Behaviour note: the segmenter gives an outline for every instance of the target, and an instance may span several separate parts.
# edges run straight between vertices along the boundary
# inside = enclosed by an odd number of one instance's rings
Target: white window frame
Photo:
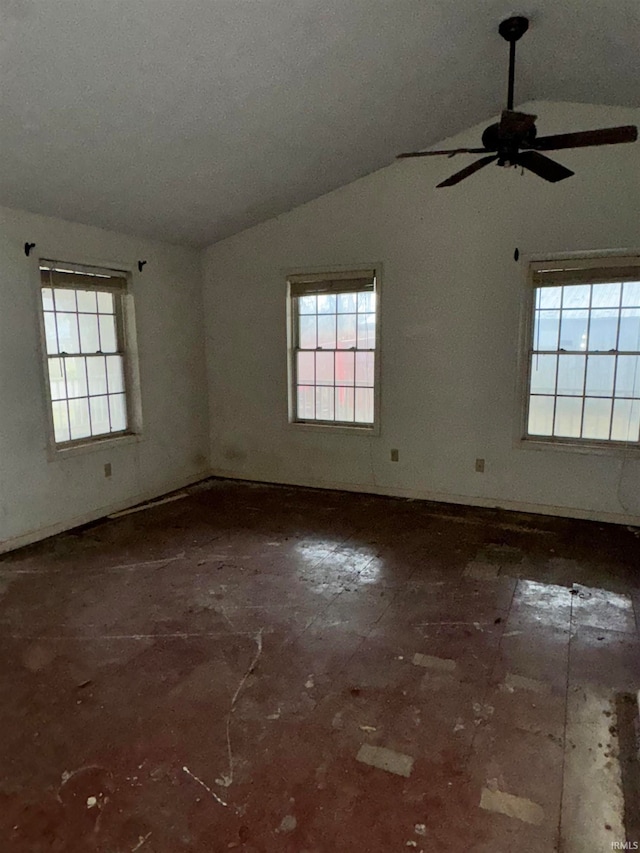
[[[286,305],[287,309],[288,422],[291,427],[302,430],[359,435],[380,436],[381,384],[381,290],[382,264],[368,264],[355,267],[338,267],[285,271],[287,286]],[[339,421],[306,420],[297,418],[296,365],[297,337],[297,311],[295,289],[308,284],[311,288],[322,286],[331,282],[337,283],[369,278],[373,281],[373,291],[376,296],[373,399],[374,417],[372,424],[354,423]],[[352,292],[357,292],[358,288],[354,288]]]
[[[518,382],[519,388],[518,399],[517,433],[514,439],[516,446],[526,449],[576,452],[594,455],[640,455],[640,441],[580,438],[529,434],[528,426],[532,355],[534,351],[535,296],[536,288],[544,279],[550,287],[554,284],[585,284],[602,282],[640,280],[640,253],[630,250],[619,251],[585,252],[573,254],[557,254],[524,256],[525,276],[520,333]]]
[[[48,456],[51,461],[60,457],[139,441],[142,437],[142,419],[133,298],[130,287],[132,274],[130,270],[67,261],[55,260],[50,257],[40,257],[37,263],[37,277],[38,281],[37,298],[44,396],[46,405]],[[45,280],[47,274],[43,267],[55,271],[55,289],[87,289],[90,284],[98,290],[112,293],[114,298],[118,352],[123,358],[124,391],[127,417],[127,429],[83,437],[57,443],[55,436],[51,390],[49,375],[49,355],[47,345],[42,290],[53,285]]]

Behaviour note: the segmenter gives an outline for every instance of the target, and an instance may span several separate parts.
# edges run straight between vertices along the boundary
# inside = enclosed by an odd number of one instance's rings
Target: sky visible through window
[[[125,392],[123,354],[119,351],[116,309],[116,298],[112,292],[93,289],[42,287],[42,294],[49,380],[55,440],[56,444],[126,431],[128,425]]]
[[[530,386],[528,435],[605,441],[634,442],[640,441],[640,282],[613,282],[605,283],[537,287],[535,291],[534,325],[530,371]]]
[[[331,294],[312,294],[297,297],[296,402],[297,419],[341,423],[372,425],[374,420],[374,391],[376,331],[376,294],[372,291]]]

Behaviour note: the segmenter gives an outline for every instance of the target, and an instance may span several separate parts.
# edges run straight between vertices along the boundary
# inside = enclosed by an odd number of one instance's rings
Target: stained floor
[[[625,795],[635,759],[621,741],[619,708],[631,708],[640,684],[640,650],[634,606],[640,604],[639,534],[623,527],[335,492],[211,481],[179,500],[81,529],[0,559],[0,849],[7,853],[48,851],[118,853],[216,853],[222,851],[297,853],[392,853],[396,851],[476,853],[604,851],[627,839],[637,815]]]

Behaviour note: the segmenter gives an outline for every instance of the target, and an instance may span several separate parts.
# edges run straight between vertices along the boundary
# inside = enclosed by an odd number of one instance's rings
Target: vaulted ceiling
[[[423,148],[499,112],[505,103],[508,48],[496,31],[501,19],[516,12],[531,18],[530,29],[518,46],[516,102],[538,99],[640,106],[638,75],[640,5],[635,0],[529,0],[526,8],[513,9],[512,0],[121,0],[0,0],[0,204],[178,243],[203,246],[320,195],[389,163],[400,150]]]

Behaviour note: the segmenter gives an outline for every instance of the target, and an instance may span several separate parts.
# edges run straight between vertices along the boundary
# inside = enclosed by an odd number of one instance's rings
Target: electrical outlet
[[[475,465],[475,471],[480,473],[484,473],[485,469],[485,460],[482,458],[476,458]]]
[[[112,475],[112,467],[111,463],[105,463],[104,468],[104,474],[105,478],[110,478]]]
[[[390,454],[390,458],[392,462],[398,462],[399,460],[399,451],[396,449],[391,449]]]

